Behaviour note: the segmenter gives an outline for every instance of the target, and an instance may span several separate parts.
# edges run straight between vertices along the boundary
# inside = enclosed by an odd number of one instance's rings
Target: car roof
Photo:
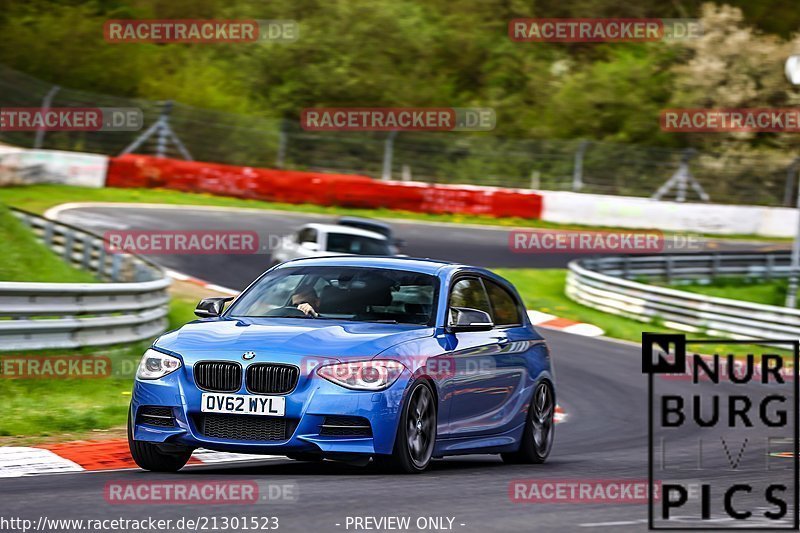
[[[302,266],[344,266],[355,267],[396,269],[435,275],[443,268],[450,268],[454,269],[464,266],[444,261],[422,258],[375,256],[343,255],[307,258],[291,260],[281,264],[278,268]]]
[[[335,233],[351,235],[383,240],[388,240],[385,235],[375,232],[349,226],[333,224],[315,223],[311,223],[303,226],[303,228],[312,228],[325,233]]]
[[[349,216],[342,216],[338,218],[338,223],[342,225],[347,225],[351,223],[358,224],[380,228],[386,231],[391,231],[392,227],[387,223],[375,219],[359,217]]]

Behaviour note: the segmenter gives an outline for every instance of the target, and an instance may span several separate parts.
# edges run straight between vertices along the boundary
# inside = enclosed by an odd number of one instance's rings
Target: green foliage
[[[273,0],[6,0],[0,15],[0,63],[61,86],[86,91],[153,100],[173,99],[182,104],[240,114],[242,119],[227,119],[239,127],[233,135],[214,120],[193,122],[177,128],[191,150],[206,154],[219,139],[227,156],[214,155],[216,161],[264,165],[273,163],[277,147],[276,118],[295,124],[303,108],[314,106],[475,106],[495,108],[498,118],[494,137],[546,139],[583,139],[671,147],[695,146],[725,164],[730,157],[784,153],[797,147],[796,136],[771,134],[671,134],[660,131],[659,112],[666,107],[794,106],[800,93],[783,80],[782,61],[797,45],[790,34],[800,21],[800,12],[782,0],[727,0],[736,7],[693,0],[620,2],[616,0],[538,1],[512,0]],[[512,42],[507,35],[508,20],[520,17],[702,17],[704,36],[699,40],[673,43],[573,44]],[[291,19],[299,22],[300,38],[294,43],[263,42],[240,44],[109,44],[103,39],[103,25],[109,19]],[[544,184],[570,174],[568,168],[531,168],[531,162],[485,162],[475,151],[450,164],[432,160],[430,167],[469,183],[475,175],[498,174],[526,183],[532,170],[540,170]],[[784,160],[766,170],[759,168],[759,158],[737,158],[739,172],[727,177],[731,183],[759,171],[777,189]],[[269,131],[269,137],[246,142],[255,130]],[[712,181],[714,172],[700,180]]]

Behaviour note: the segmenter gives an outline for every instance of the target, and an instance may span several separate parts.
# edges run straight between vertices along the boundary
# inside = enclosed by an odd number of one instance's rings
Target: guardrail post
[[[84,270],[89,270],[90,263],[91,259],[92,243],[92,237],[89,235],[85,235],[83,239],[83,256],[81,265]]]
[[[123,256],[118,253],[112,255],[111,276],[111,281],[116,282],[120,280],[121,269],[123,260]]]
[[[72,230],[68,228],[65,232],[65,240],[63,256],[64,260],[71,263],[72,252],[73,254],[74,238],[74,234]]]
[[[623,261],[623,279],[629,279],[630,275],[630,257],[626,256],[625,255],[622,261]]]
[[[668,284],[672,284],[673,274],[673,256],[667,256],[665,263],[665,277]]]
[[[52,222],[47,222],[45,226],[44,237],[44,241],[48,248],[51,248],[53,244],[54,227]]]
[[[105,277],[105,266],[107,255],[105,246],[102,241],[96,241],[96,245],[98,246],[98,261],[96,273],[97,273],[98,277]]]
[[[716,279],[718,276],[720,268],[720,258],[719,254],[712,254],[711,277],[712,280]]]
[[[774,255],[770,254],[765,255],[766,265],[765,279],[768,281],[772,279],[772,277],[774,266]]]

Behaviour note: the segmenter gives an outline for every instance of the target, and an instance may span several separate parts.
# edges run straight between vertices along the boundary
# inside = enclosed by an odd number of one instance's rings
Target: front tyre
[[[529,410],[522,440],[518,452],[500,454],[505,463],[517,464],[540,464],[545,462],[551,450],[554,438],[555,395],[551,383],[545,380],[540,382],[535,389]]]
[[[436,436],[437,420],[437,413],[433,391],[430,384],[425,380],[417,382],[413,385],[404,405],[401,414],[398,430],[392,455],[386,456],[376,456],[375,461],[378,465],[388,470],[404,473],[420,473],[428,468],[433,454]]]
[[[191,449],[182,450],[172,453],[167,453],[163,451],[155,444],[143,441],[134,440],[132,434],[132,427],[130,411],[128,412],[128,442],[131,455],[137,465],[144,470],[159,472],[176,472],[186,465],[192,453]]]

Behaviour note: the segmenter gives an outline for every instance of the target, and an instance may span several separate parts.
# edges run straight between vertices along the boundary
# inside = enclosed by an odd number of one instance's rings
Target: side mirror
[[[319,251],[319,245],[317,242],[307,241],[300,244],[301,247],[309,251],[310,251],[314,252]]]
[[[212,298],[206,298],[201,300],[196,307],[194,312],[196,316],[203,318],[216,317],[221,316],[225,303],[235,299],[232,297],[214,297]]]
[[[468,331],[488,331],[495,327],[489,314],[483,311],[470,308],[450,307],[450,321],[447,327],[447,332],[454,333]]]

